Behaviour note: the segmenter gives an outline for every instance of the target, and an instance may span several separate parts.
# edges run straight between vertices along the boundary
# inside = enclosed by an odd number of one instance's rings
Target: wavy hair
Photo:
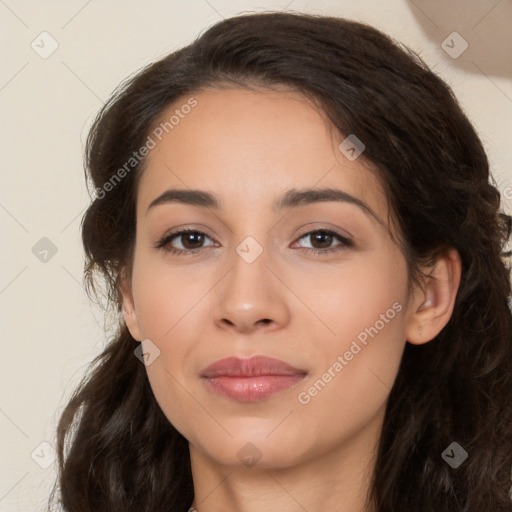
[[[88,135],[85,156],[86,178],[97,190],[82,220],[82,237],[86,258],[84,280],[92,297],[100,280],[105,286],[109,308],[120,310],[119,278],[130,265],[135,240],[137,183],[145,163],[144,158],[114,183],[113,177],[144,144],[153,125],[168,105],[209,87],[285,86],[316,102],[340,134],[355,134],[366,146],[364,157],[375,166],[383,183],[409,269],[409,278],[413,278],[440,253],[453,246],[461,255],[462,275],[452,316],[438,336],[425,345],[406,344],[397,378],[389,396],[369,497],[377,512],[511,512],[512,428],[512,329],[510,268],[503,252],[510,234],[510,219],[500,208],[500,194],[493,179],[482,143],[449,86],[415,53],[369,25],[339,18],[295,13],[268,12],[235,16],[213,25],[189,45],[149,65],[122,83],[99,112]],[[57,429],[59,472],[48,506],[58,505],[68,512],[186,512],[194,496],[187,440],[167,420],[153,396],[144,365],[133,355],[137,344],[121,320],[103,352],[94,360],[61,415]],[[468,451],[468,459],[454,470],[440,455],[454,441]]]

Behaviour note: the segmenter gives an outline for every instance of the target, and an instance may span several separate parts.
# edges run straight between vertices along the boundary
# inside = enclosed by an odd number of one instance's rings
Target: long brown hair
[[[126,163],[143,146],[154,123],[168,105],[205,87],[228,83],[243,87],[284,85],[316,101],[341,134],[354,134],[365,143],[365,157],[375,165],[385,186],[392,214],[401,234],[404,253],[413,276],[438,253],[454,246],[462,260],[462,276],[451,320],[433,341],[419,346],[407,343],[396,380],[390,394],[371,489],[371,499],[379,512],[488,512],[512,512],[510,493],[512,462],[512,321],[510,306],[510,270],[502,254],[510,233],[510,218],[500,211],[500,195],[491,178],[487,156],[477,135],[449,87],[425,65],[419,56],[370,26],[340,18],[290,13],[261,13],[228,18],[210,28],[191,44],[150,65],[123,83],[100,111],[90,131],[86,149],[86,176],[97,192],[83,218],[82,234],[86,257],[85,282],[94,293],[96,277],[105,279],[109,303],[116,309],[120,304],[118,282],[120,274],[129,264],[135,241],[135,205],[138,177],[143,170],[144,159],[127,168]],[[62,414],[58,427],[59,478],[52,497],[68,512],[185,512],[194,497],[187,441],[167,420],[153,396],[144,366],[133,354],[137,344],[122,321],[104,352],[96,358]],[[441,453],[454,441],[467,451],[469,457],[456,469],[447,464]],[[122,179],[112,179],[124,167]]]

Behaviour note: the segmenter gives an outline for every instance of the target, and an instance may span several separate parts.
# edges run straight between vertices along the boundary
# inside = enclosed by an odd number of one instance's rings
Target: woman
[[[512,356],[509,270],[501,254],[509,235],[509,218],[500,212],[500,194],[490,181],[488,161],[479,138],[448,87],[416,55],[369,26],[337,18],[281,13],[236,16],[216,24],[190,45],[149,66],[123,84],[99,113],[87,140],[86,165],[96,194],[82,221],[87,283],[95,291],[95,277],[105,277],[110,303],[122,313],[117,334],[80,385],[63,414],[58,427],[61,505],[65,511],[320,511],[511,511],[512,426]]]

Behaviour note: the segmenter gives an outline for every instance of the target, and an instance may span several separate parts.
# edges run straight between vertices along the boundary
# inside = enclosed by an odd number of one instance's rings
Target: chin
[[[213,438],[210,432],[197,436],[199,443],[194,443],[199,450],[218,463],[224,466],[238,468],[259,469],[278,469],[296,465],[299,461],[300,455],[298,447],[302,453],[305,449],[303,436],[300,436],[300,429],[280,426],[274,432],[266,427],[259,426],[247,427],[248,420],[245,418],[245,428],[226,428],[233,436],[232,438],[223,432],[222,434]],[[273,429],[280,422],[274,422]]]

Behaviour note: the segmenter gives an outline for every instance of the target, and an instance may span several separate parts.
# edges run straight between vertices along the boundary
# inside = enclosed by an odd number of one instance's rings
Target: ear
[[[406,338],[410,343],[418,345],[423,344],[435,338],[448,322],[452,314],[461,276],[461,260],[457,249],[450,249],[437,257],[434,265],[422,288],[417,288],[413,295],[413,300],[409,303],[406,330]]]
[[[122,312],[124,320],[132,337],[137,341],[141,341],[142,339],[139,326],[137,319],[136,311],[133,296],[131,279],[129,275],[127,274],[126,269],[123,269],[120,274],[118,282],[118,287],[120,291],[122,299]]]

